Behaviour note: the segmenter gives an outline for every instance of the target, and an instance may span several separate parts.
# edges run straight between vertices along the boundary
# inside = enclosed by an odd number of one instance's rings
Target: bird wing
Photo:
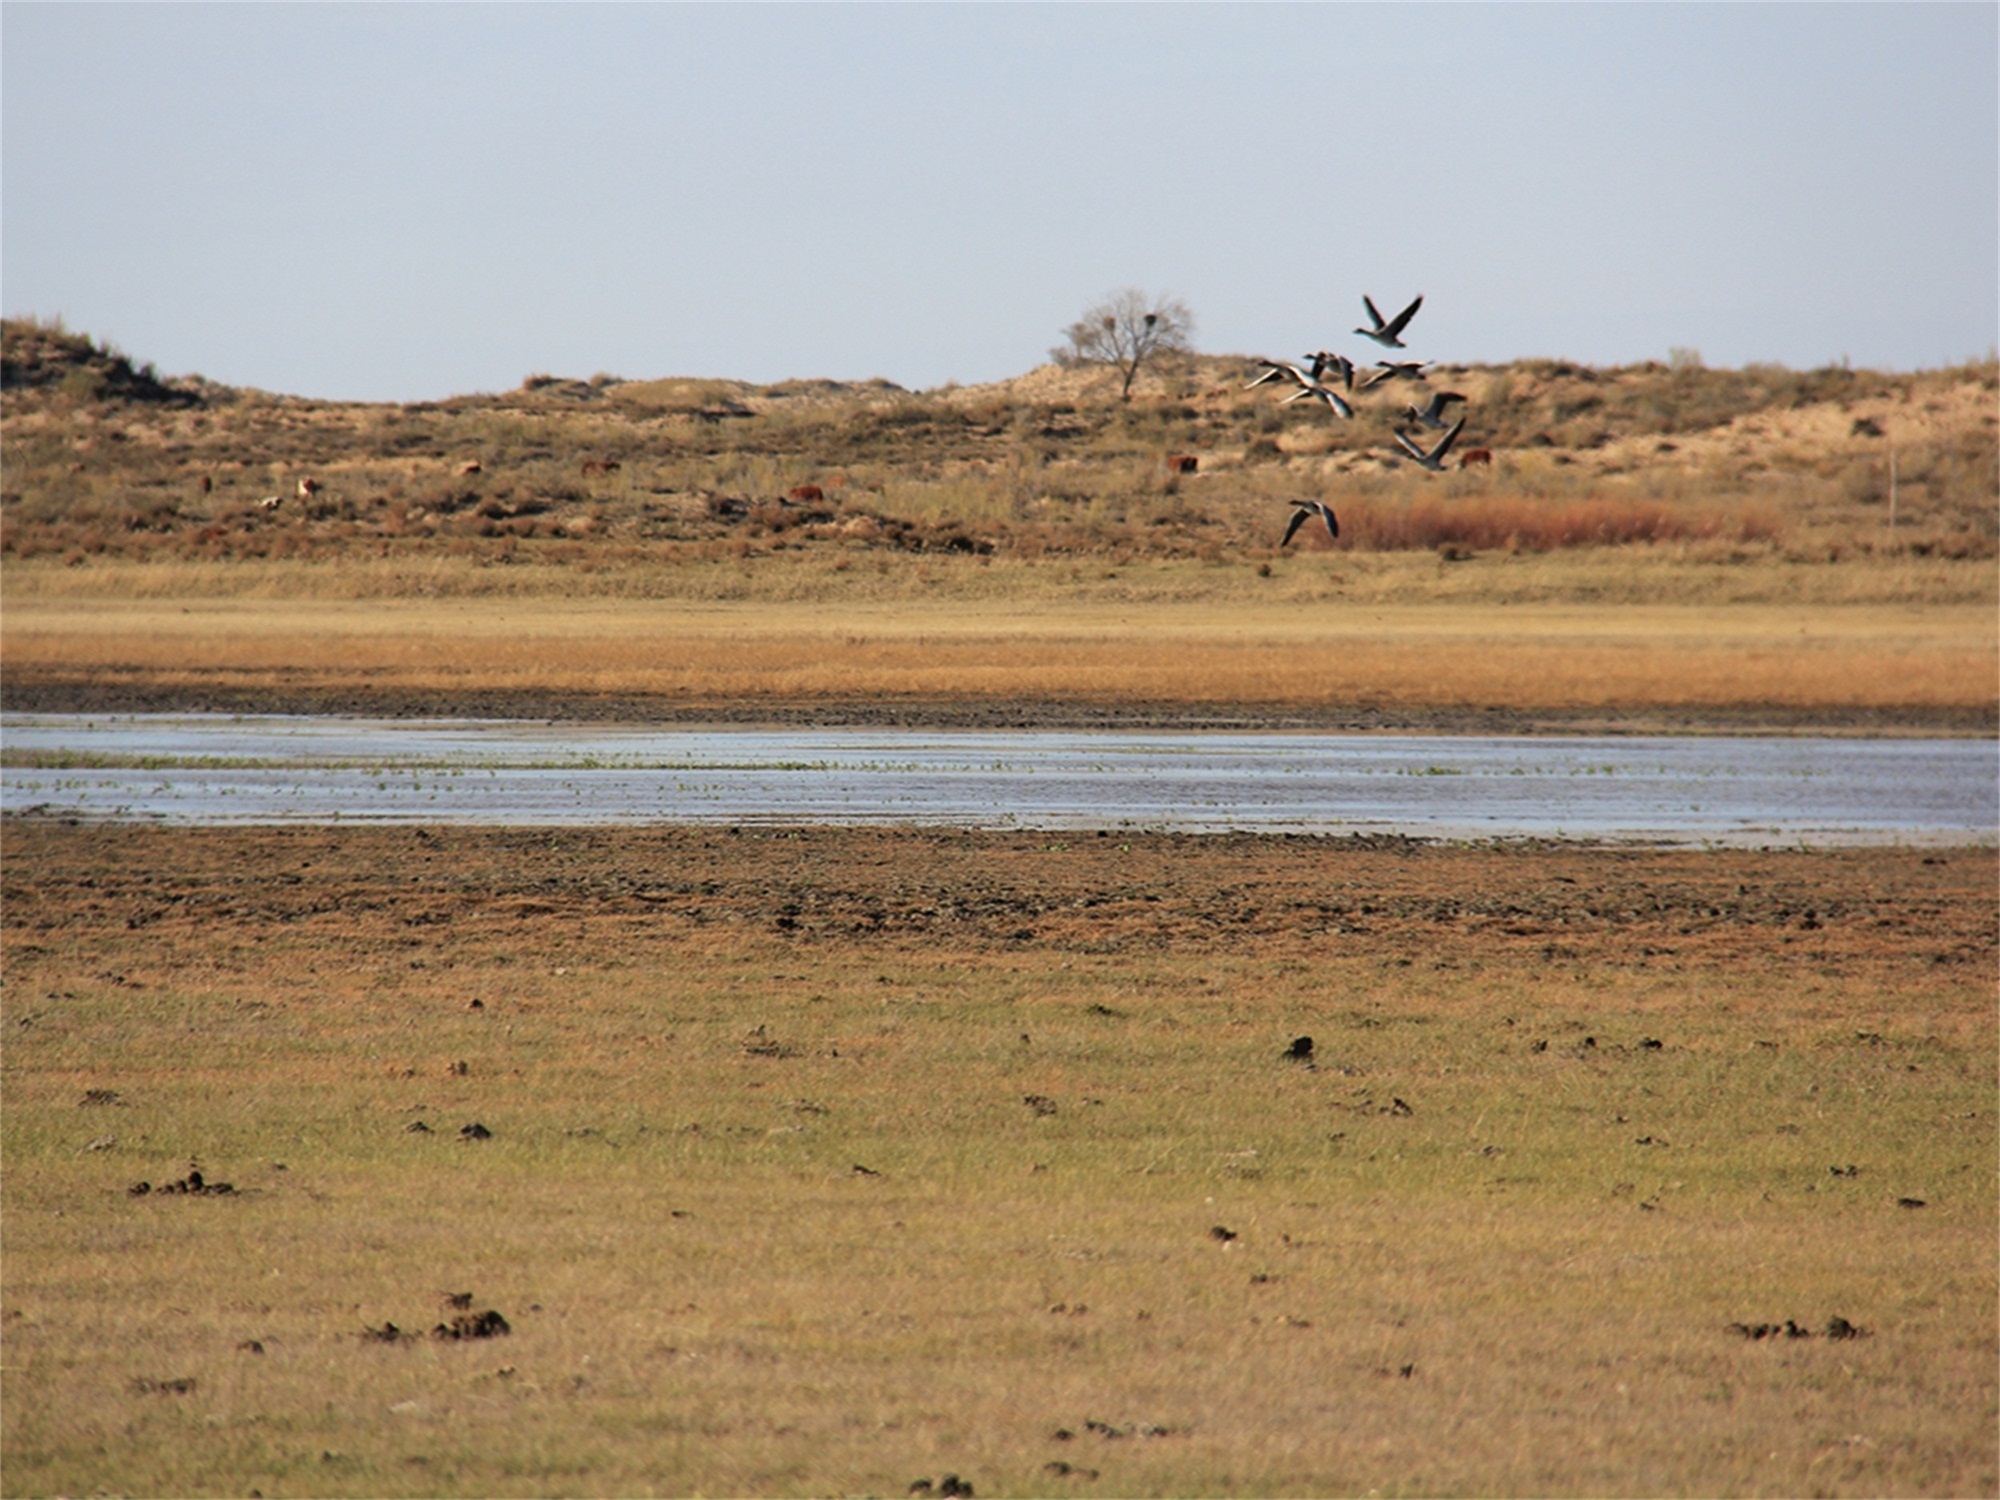
[[[1308,377],[1297,366],[1282,362],[1268,362],[1271,367],[1268,373],[1262,379],[1281,379],[1288,380],[1303,386],[1311,383]]]
[[[1314,508],[1325,523],[1330,538],[1337,539],[1339,535],[1339,530],[1337,518],[1331,507],[1323,503],[1317,503]]]
[[[1450,428],[1428,456],[1434,462],[1441,461],[1456,440],[1465,425],[1466,419],[1462,418]]]
[[[1398,429],[1391,434],[1397,443],[1407,455],[1421,462],[1426,461],[1429,456]]]
[[[1311,509],[1303,505],[1299,505],[1295,502],[1296,507],[1282,538],[1280,544],[1281,548],[1289,543],[1293,536],[1311,513]]]
[[[1441,415],[1443,407],[1452,402],[1463,402],[1468,399],[1464,394],[1452,391],[1438,392],[1433,396],[1433,404],[1438,407]]]
[[[1320,399],[1343,418],[1352,416],[1352,407],[1334,391],[1317,383],[1308,383],[1301,390],[1286,398],[1281,405],[1304,399]]]
[[[1379,331],[1394,331],[1387,330],[1384,320],[1370,296],[1364,293],[1364,304],[1375,329]]]
[[[1392,335],[1398,335],[1405,328],[1422,304],[1423,296],[1419,295],[1414,301],[1401,311],[1393,321],[1388,324],[1385,331]]]
[[[1309,383],[1303,373],[1293,366],[1274,362],[1264,374],[1244,388],[1249,389],[1273,380],[1289,381],[1303,385]]]

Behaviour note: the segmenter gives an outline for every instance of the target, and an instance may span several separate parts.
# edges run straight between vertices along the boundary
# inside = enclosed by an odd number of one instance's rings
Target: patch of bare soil
[[[1990,851],[1653,850],[1567,845],[1458,846],[1384,837],[1069,835],[873,830],[329,828],[177,829],[8,820],[0,828],[5,867],[4,938],[9,968],[80,940],[120,948],[121,977],[136,983],[280,936],[354,951],[401,951],[416,924],[447,952],[523,954],[585,942],[605,962],[763,937],[821,951],[886,949],[1243,954],[1276,959],[1365,949],[1433,963],[1598,963],[1672,970],[1757,960],[1816,969],[1992,967],[2000,947]]]

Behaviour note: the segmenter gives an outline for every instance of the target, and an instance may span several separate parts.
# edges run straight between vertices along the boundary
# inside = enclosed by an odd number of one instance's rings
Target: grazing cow
[[[459,465],[457,469],[458,475],[463,476],[477,475],[483,472],[483,466],[479,460],[467,460]]]
[[[322,487],[315,479],[308,477],[297,480],[296,491],[297,498],[303,501],[309,501],[315,495],[321,491]]]
[[[273,494],[262,498],[257,502],[259,508],[266,511],[276,511],[282,505],[282,499],[280,495]]]
[[[825,497],[820,485],[809,483],[794,487],[788,491],[786,498],[790,501],[800,503],[816,503],[823,502]]]
[[[591,459],[582,462],[581,471],[583,476],[606,476],[621,471],[620,461]]]
[[[1461,469],[1476,466],[1491,467],[1493,456],[1491,450],[1486,448],[1475,448],[1466,451],[1462,456],[1460,465]]]
[[[213,484],[212,476],[202,475],[199,480],[199,491],[204,495],[212,494]]]
[[[1197,455],[1187,454],[1173,454],[1168,456],[1166,463],[1169,472],[1177,474],[1191,474],[1198,472],[1199,460]]]

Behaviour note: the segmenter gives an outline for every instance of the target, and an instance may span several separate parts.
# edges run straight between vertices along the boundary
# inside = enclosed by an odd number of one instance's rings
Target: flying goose
[[[1263,373],[1245,385],[1244,390],[1252,389],[1275,380],[1288,381],[1301,386],[1312,383],[1318,377],[1309,375],[1298,367],[1289,363],[1260,358],[1254,363],[1265,368]]]
[[[1300,400],[1316,399],[1321,401],[1342,418],[1352,418],[1354,409],[1340,394],[1329,387],[1316,382],[1309,382],[1298,391],[1287,397],[1278,404],[1287,405]]]
[[[1318,516],[1323,522],[1330,538],[1337,539],[1339,534],[1337,517],[1331,507],[1324,502],[1305,500],[1289,501],[1294,507],[1294,512],[1281,540],[1280,547],[1285,546],[1310,516]]]
[[[1434,392],[1428,406],[1423,408],[1412,405],[1406,408],[1408,416],[1414,421],[1433,430],[1444,430],[1448,424],[1444,415],[1446,407],[1453,402],[1462,402],[1467,399],[1463,394],[1450,391]]]
[[[1421,294],[1392,320],[1385,322],[1371,298],[1364,294],[1364,304],[1374,327],[1370,328],[1357,327],[1354,331],[1387,347],[1398,348],[1405,347],[1399,336],[1422,304],[1423,298]]]
[[[1435,472],[1443,472],[1443,460],[1464,427],[1466,419],[1462,418],[1452,425],[1434,447],[1427,453],[1401,431],[1394,431],[1393,436],[1405,454],[1422,467]]]
[[[1309,368],[1303,370],[1296,365],[1260,358],[1254,363],[1266,367],[1265,372],[1243,388],[1250,389],[1273,380],[1289,380],[1304,387],[1318,383],[1330,364],[1345,363],[1337,356],[1321,351],[1305,357],[1309,362]]]
[[[1343,355],[1322,350],[1310,356],[1313,363],[1313,377],[1317,382],[1330,370],[1337,372],[1342,378],[1346,388],[1350,391],[1354,388],[1355,367],[1352,361]]]
[[[1378,368],[1362,373],[1358,386],[1359,390],[1366,391],[1385,383],[1400,378],[1419,380],[1425,379],[1424,366],[1429,362],[1403,362],[1377,361]]]

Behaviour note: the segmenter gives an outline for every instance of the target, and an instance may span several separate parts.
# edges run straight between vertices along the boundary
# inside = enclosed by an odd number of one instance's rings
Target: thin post
[[[1898,487],[1896,453],[1892,444],[1889,456],[1889,478],[1890,482],[1889,511],[1889,525],[1892,530],[1896,526]]]

